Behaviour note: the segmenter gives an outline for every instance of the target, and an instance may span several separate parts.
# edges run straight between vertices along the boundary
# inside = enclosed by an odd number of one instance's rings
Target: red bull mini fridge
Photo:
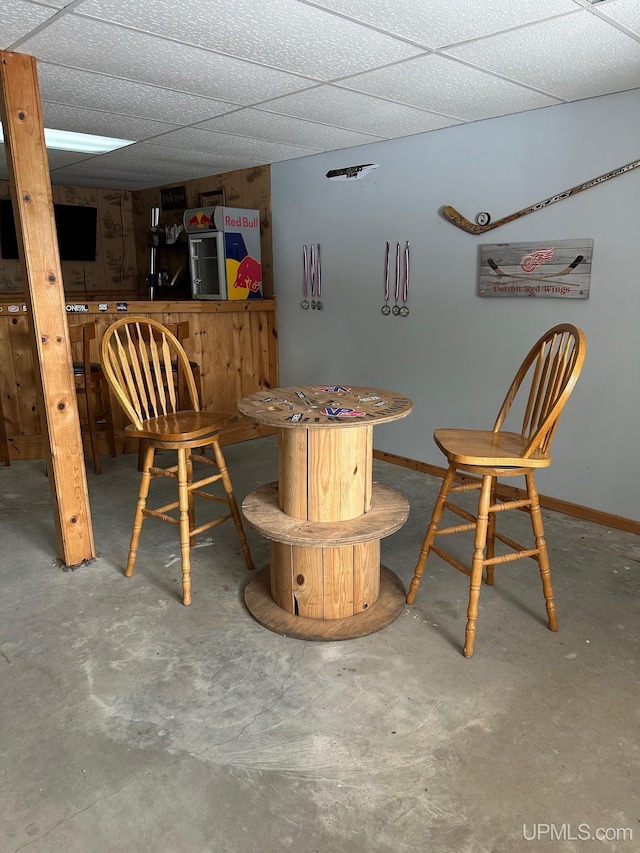
[[[234,300],[259,299],[263,298],[260,240],[259,211],[219,206],[186,210],[182,221],[187,232],[192,298],[198,300]]]

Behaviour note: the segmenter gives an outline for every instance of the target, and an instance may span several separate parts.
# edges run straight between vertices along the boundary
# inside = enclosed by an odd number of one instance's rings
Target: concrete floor
[[[56,566],[49,492],[42,461],[16,463],[0,472],[1,539],[0,576],[0,851],[98,853],[348,853],[513,853],[517,851],[636,851],[640,849],[638,699],[639,538],[552,512],[544,512],[560,626],[558,634],[548,632],[537,567],[529,560],[497,568],[495,588],[483,587],[475,656],[462,658],[468,580],[435,557],[430,561],[416,603],[383,631],[357,640],[322,644],[285,638],[260,627],[243,606],[242,590],[248,578],[230,522],[212,531],[193,552],[193,605],[181,606],[177,528],[149,519],[143,530],[135,577],[123,578],[138,477],[135,455],[105,459],[103,476],[87,472],[98,556],[92,564],[68,573]],[[383,561],[408,585],[439,482],[433,478],[376,461],[374,478],[400,489],[412,502],[409,523],[382,543]],[[239,501],[258,485],[277,479],[276,439],[265,438],[224,449]],[[503,528],[516,538],[529,522],[523,513],[503,515]],[[248,530],[256,566],[268,563],[268,543]],[[600,828],[613,841],[581,840]]]

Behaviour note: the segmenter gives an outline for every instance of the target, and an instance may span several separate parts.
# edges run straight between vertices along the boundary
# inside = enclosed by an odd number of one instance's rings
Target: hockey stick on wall
[[[497,276],[506,277],[513,279],[530,280],[543,281],[549,279],[553,279],[567,275],[574,271],[584,259],[584,255],[578,255],[571,264],[564,269],[558,272],[545,274],[534,276],[530,274],[514,274],[506,272],[499,267],[492,258],[487,258],[487,263]]]
[[[563,192],[553,196],[501,219],[491,222],[488,214],[478,214],[484,217],[484,224],[472,223],[451,206],[445,206],[442,211],[445,218],[455,225],[468,233],[475,234],[481,234],[544,208],[556,202],[560,201],[634,169],[640,166],[640,159],[632,162],[591,180],[573,187]]]

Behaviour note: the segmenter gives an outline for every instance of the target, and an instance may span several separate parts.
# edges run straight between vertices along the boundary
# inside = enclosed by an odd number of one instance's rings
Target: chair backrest
[[[562,411],[580,375],[586,352],[586,338],[582,330],[570,324],[559,324],[551,329],[536,342],[519,369],[506,396],[496,420],[493,431],[500,431],[526,377],[531,370],[531,383],[524,409],[520,436],[528,442],[524,457],[528,457],[537,450],[548,452]]]
[[[71,344],[73,361],[76,363],[82,363],[85,377],[89,377],[91,373],[91,341],[96,338],[96,325],[94,321],[90,323],[68,324],[69,339]]]
[[[137,340],[139,333],[147,343],[152,335],[158,343],[162,338],[162,330],[167,331],[174,335],[180,344],[190,336],[189,321],[180,321],[182,322],[164,324],[159,328],[146,325],[140,327],[140,331],[135,327],[130,327],[130,332],[132,339]]]
[[[136,428],[141,429],[145,420],[175,412],[181,409],[200,410],[198,394],[187,354],[175,335],[165,326],[151,318],[131,316],[117,321],[107,328],[101,344],[101,358],[104,373],[118,401]],[[178,381],[183,381],[190,406],[178,393]]]

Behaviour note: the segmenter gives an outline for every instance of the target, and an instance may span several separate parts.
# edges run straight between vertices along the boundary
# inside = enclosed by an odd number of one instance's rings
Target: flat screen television
[[[96,261],[97,210],[95,207],[59,204],[54,204],[54,210],[60,258],[63,261]],[[19,257],[12,203],[10,199],[0,200],[0,253],[4,259],[15,259]]]

